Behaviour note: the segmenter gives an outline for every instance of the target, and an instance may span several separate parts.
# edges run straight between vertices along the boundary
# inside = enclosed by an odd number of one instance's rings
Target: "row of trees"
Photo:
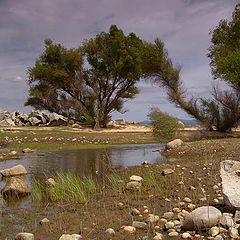
[[[199,99],[187,96],[186,91],[180,78],[180,67],[174,66],[162,41],[156,39],[154,43],[145,42],[133,33],[126,35],[113,24],[108,33],[104,32],[86,41],[76,49],[67,49],[60,44],[55,44],[50,40],[45,40],[45,49],[42,55],[37,59],[34,67],[28,69],[28,83],[30,87],[29,97],[25,105],[30,105],[38,109],[45,109],[96,127],[105,127],[110,118],[113,111],[124,112],[123,104],[126,100],[134,97],[139,92],[135,84],[142,79],[150,79],[167,90],[169,100],[210,128],[215,126],[217,130],[224,131],[229,130],[237,124],[240,118],[240,17],[240,3],[235,8],[231,21],[222,20],[212,33],[212,44],[209,49],[208,55],[211,60],[212,73],[214,78],[223,80],[231,87],[230,91],[221,91],[216,86],[213,90],[213,99]]]

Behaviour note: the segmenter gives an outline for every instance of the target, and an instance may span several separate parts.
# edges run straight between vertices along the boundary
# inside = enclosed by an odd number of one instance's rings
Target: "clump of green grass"
[[[146,189],[149,189],[157,187],[158,185],[156,178],[154,173],[149,171],[146,171],[143,176],[144,181],[144,185]]]
[[[118,174],[116,173],[111,174],[113,175],[107,176],[108,182],[109,180],[109,185],[111,189],[114,193],[115,194],[117,195],[123,193],[125,188],[126,183],[124,179]]]
[[[47,185],[39,180],[34,180],[31,185],[33,201],[40,201],[63,202],[67,202],[82,203],[86,202],[93,197],[96,191],[96,184],[91,176],[85,177],[81,179],[80,177],[75,174],[70,172],[66,173],[59,172],[55,174],[54,173],[53,178],[57,184],[55,185]]]

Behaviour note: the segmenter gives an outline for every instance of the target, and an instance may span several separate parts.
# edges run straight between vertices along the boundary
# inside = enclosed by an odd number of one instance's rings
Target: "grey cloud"
[[[27,97],[27,86],[25,82],[27,75],[27,67],[32,66],[43,50],[43,39],[51,38],[67,47],[77,47],[83,40],[94,36],[103,31],[108,31],[111,24],[117,24],[126,34],[133,32],[145,40],[152,41],[157,37],[163,40],[173,61],[183,66],[181,76],[189,91],[194,93],[193,86],[210,86],[211,78],[209,63],[206,55],[210,42],[209,29],[214,27],[223,18],[229,18],[237,1],[215,0],[176,0],[166,1],[153,0],[149,2],[142,0],[71,0],[20,0],[0,0],[0,29],[1,33],[0,44],[0,96],[22,96]],[[125,103],[130,112],[123,116],[133,121],[135,117],[143,119],[146,114],[148,105],[161,104],[166,110],[180,112],[173,105],[169,105],[163,91],[146,83],[140,83],[141,94],[132,101]],[[7,106],[16,109],[19,105],[9,99]],[[22,77],[22,81],[15,81],[17,76]],[[138,106],[140,107],[138,113],[134,113]]]

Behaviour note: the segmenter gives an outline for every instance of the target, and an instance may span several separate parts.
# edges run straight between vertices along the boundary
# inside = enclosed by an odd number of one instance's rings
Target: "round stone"
[[[218,223],[222,215],[222,214],[217,208],[210,206],[204,206],[196,209],[186,216],[186,217],[183,224],[183,228],[186,230],[198,230],[202,228],[212,227]]]

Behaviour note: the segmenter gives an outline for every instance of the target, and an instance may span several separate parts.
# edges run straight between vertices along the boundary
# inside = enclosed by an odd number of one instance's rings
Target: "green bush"
[[[184,128],[183,124],[179,123],[176,119],[167,114],[162,112],[157,108],[151,108],[148,117],[150,120],[153,127],[153,132],[154,136],[162,141],[168,141],[173,139],[177,137],[178,131],[179,130],[183,128]]]

